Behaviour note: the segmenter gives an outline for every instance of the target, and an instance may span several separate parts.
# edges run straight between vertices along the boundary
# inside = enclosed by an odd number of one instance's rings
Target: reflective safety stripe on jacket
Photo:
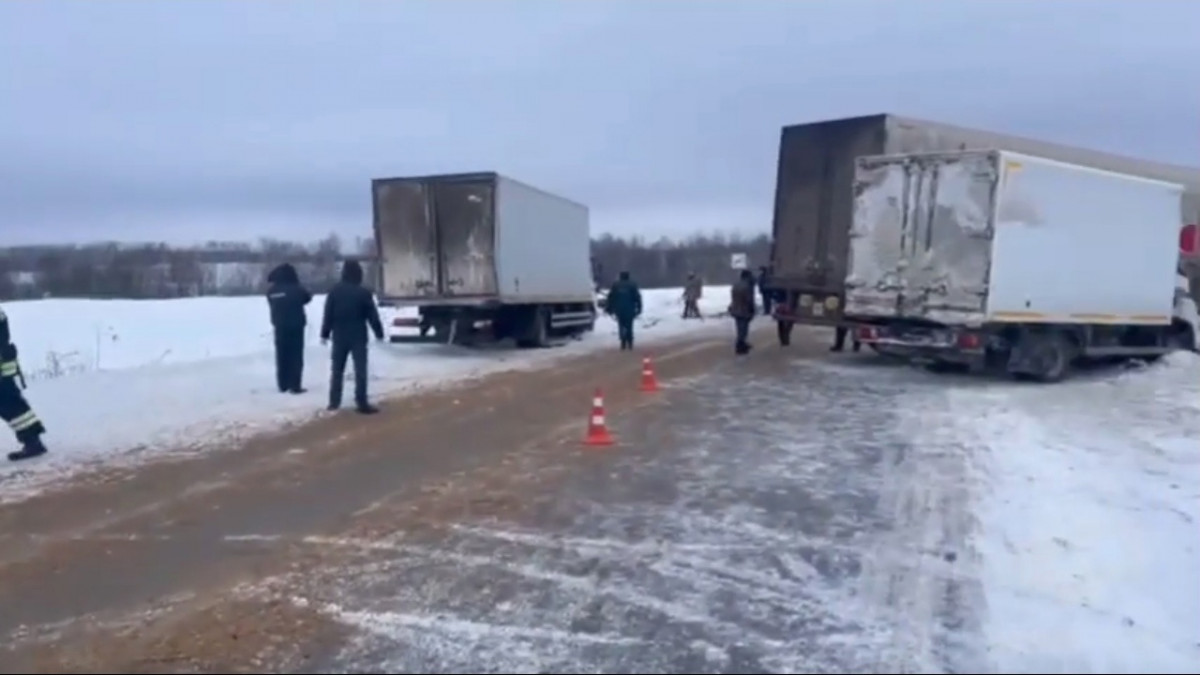
[[[30,410],[8,421],[8,423],[13,432],[20,432],[33,426],[40,423],[40,421],[36,414]]]
[[[6,361],[0,362],[0,377],[16,377],[19,372],[19,366],[16,360]]]

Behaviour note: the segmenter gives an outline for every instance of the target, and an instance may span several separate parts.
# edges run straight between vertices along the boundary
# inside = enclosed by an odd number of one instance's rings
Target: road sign
[[[733,253],[731,256],[731,268],[737,270],[747,269],[747,255],[744,253]]]

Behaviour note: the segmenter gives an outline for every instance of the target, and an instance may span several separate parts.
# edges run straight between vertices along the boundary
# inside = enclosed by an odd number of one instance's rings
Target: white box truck
[[[1183,186],[995,149],[952,152],[871,156],[857,159],[844,314],[856,327],[857,337],[880,352],[942,366],[973,368],[1002,367],[1015,376],[1051,382],[1063,378],[1077,359],[1125,357],[1155,358],[1175,349],[1197,349],[1197,309],[1179,269]]]
[[[596,318],[588,207],[491,172],[372,180],[374,230],[379,266],[379,295],[382,304],[418,307],[420,332],[423,339],[466,345],[486,340],[514,339],[520,346],[545,346],[551,337],[592,330]]]

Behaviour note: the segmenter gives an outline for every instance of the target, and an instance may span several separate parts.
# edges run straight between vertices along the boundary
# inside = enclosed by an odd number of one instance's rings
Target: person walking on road
[[[272,270],[268,277],[269,284],[267,294],[274,334],[276,373],[277,386],[280,392],[298,394],[305,392],[302,382],[305,342],[305,331],[307,323],[305,306],[311,302],[312,295],[300,282],[295,267],[285,262]]]
[[[684,306],[682,318],[685,319],[702,318],[698,306],[698,301],[702,295],[702,282],[695,272],[690,272],[685,283],[683,296]]]
[[[343,264],[340,282],[333,287],[326,298],[320,335],[323,345],[332,337],[331,366],[331,377],[329,395],[329,410],[337,410],[341,404],[346,363],[348,356],[353,362],[355,377],[355,396],[356,410],[363,414],[374,414],[379,410],[369,403],[367,390],[368,326],[379,342],[385,338],[373,292],[363,286],[363,270],[358,262],[351,260]]]
[[[614,317],[618,325],[618,332],[621,350],[632,350],[634,343],[634,320],[642,314],[642,299],[640,290],[627,271],[621,271],[617,281],[613,283],[606,298],[606,312]]]
[[[728,312],[734,318],[736,335],[735,342],[735,354],[744,355],[750,352],[751,346],[748,342],[748,333],[750,325],[755,313],[754,278],[750,271],[743,269],[740,274],[739,279],[731,288],[731,300]]]
[[[0,417],[7,423],[21,445],[21,449],[7,454],[9,461],[19,461],[34,458],[46,454],[47,450],[41,439],[46,430],[40,419],[31,408],[22,393],[25,383],[19,365],[17,347],[12,342],[9,322],[4,311],[0,308]]]

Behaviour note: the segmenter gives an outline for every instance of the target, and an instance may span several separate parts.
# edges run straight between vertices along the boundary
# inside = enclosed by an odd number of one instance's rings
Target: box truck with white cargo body
[[[848,325],[843,321],[844,285],[851,223],[853,214],[855,161],[862,156],[985,149],[1009,150],[1059,161],[1186,185],[1182,224],[1200,221],[1200,169],[1158,163],[1042,141],[889,114],[879,114],[786,126],[781,131],[778,159],[771,258],[772,275],[767,288],[775,297],[780,343],[787,344],[793,324]],[[1199,273],[1191,275],[1195,283],[1200,281]]]
[[[596,319],[588,208],[492,172],[378,179],[372,182],[375,242],[378,252],[380,300],[399,307],[418,307],[420,339],[465,345],[511,338],[524,347],[545,346],[552,337],[591,331]]]
[[[858,325],[857,338],[882,352],[940,366],[1002,367],[1011,374],[1046,381],[1062,379],[1077,359],[1124,357],[1155,358],[1176,349],[1197,349],[1197,309],[1180,271],[1180,229],[1183,186],[1005,151],[974,150],[865,157],[857,160],[846,278],[845,319]]]

